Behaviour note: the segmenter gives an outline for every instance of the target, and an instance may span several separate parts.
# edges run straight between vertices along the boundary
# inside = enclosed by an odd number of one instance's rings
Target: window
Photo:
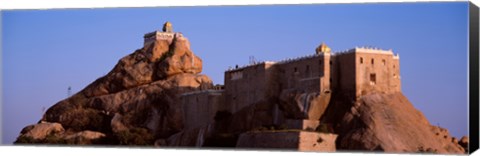
[[[385,67],[386,64],[386,60],[384,59],[383,58],[382,63]]]
[[[297,68],[295,66],[294,68],[294,73],[298,72],[297,71]]]
[[[322,65],[322,60],[319,60],[319,65]]]
[[[364,58],[360,57],[360,64],[363,64],[363,59]]]
[[[376,74],[375,73],[371,73],[370,76],[370,85],[375,85],[376,83]]]
[[[395,69],[395,65],[393,65],[394,70]]]
[[[374,65],[374,59],[372,57],[371,62],[371,64]]]
[[[309,65],[306,66],[305,77],[310,77],[311,73],[310,75],[310,70]]]
[[[330,60],[329,64],[332,65],[332,61]]]

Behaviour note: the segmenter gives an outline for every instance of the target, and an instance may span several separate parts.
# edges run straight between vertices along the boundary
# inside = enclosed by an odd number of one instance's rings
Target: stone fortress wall
[[[346,51],[332,53],[329,47],[323,43],[316,49],[316,53],[306,56],[290,59],[286,59],[278,62],[266,61],[226,70],[224,76],[224,86],[222,86],[201,91],[186,93],[181,95],[185,128],[190,129],[197,128],[206,125],[211,124],[214,120],[216,114],[221,111],[231,113],[235,113],[248,106],[267,101],[262,101],[273,95],[278,96],[284,92],[293,91],[304,93],[315,93],[321,98],[328,98],[327,103],[329,100],[331,92],[339,91],[356,97],[373,92],[383,92],[388,93],[401,91],[399,63],[399,56],[393,54],[392,50],[383,50],[376,48],[357,47]],[[164,28],[163,32],[157,31],[145,34],[144,39],[144,45],[147,46],[157,40],[167,40],[170,44],[173,39],[184,39],[183,34],[171,31],[171,24],[169,29]],[[291,120],[292,123],[303,125],[313,121],[318,122],[318,119],[313,119],[309,117],[304,120]],[[274,111],[279,111],[276,106]]]
[[[206,125],[206,123],[210,123],[214,121],[214,118],[218,110],[225,110],[225,106],[221,105],[226,102],[224,102],[223,94],[223,90],[205,90],[203,91],[187,93],[182,95],[182,105],[184,113],[183,113],[185,120],[184,121],[185,125],[184,129],[191,129],[200,127]]]
[[[268,87],[268,83],[272,77],[270,69],[274,63],[270,62],[264,62],[262,63],[242,68],[235,69],[225,72],[225,80],[224,84],[225,88],[225,92],[224,96],[228,111],[234,113],[251,104],[257,103],[261,101],[266,95],[266,91]]]
[[[399,59],[398,55],[393,55],[393,51],[381,50],[376,50],[368,48],[355,48],[342,52],[336,53],[322,52],[312,55],[295,59],[290,59],[278,62],[263,62],[234,69],[230,69],[225,72],[224,85],[224,90],[221,92],[205,92],[201,94],[195,94],[184,96],[187,99],[201,99],[200,102],[192,102],[192,100],[185,100],[184,106],[185,110],[193,110],[186,116],[185,121],[193,121],[192,125],[202,125],[212,122],[217,111],[226,111],[234,113],[250,105],[260,102],[268,97],[269,88],[276,88],[282,90],[299,90],[303,92],[317,92],[320,94],[329,93],[336,90],[341,90],[344,92],[357,97],[361,95],[373,92],[397,92],[401,91],[399,64]],[[198,110],[207,109],[199,107],[210,107],[208,113],[209,118],[203,119],[206,112],[198,112]],[[217,100],[208,100],[213,97]],[[191,109],[186,107],[197,108],[199,109]]]
[[[372,48],[354,48],[343,52],[331,53],[328,51],[318,51],[313,55],[286,60],[278,62],[264,62],[252,65],[225,71],[225,101],[232,106],[232,113],[258,101],[265,98],[267,88],[272,87],[271,81],[277,81],[276,85],[282,90],[294,89],[306,92],[317,92],[322,93],[334,90],[341,90],[356,96],[372,92],[397,92],[401,91],[399,67],[399,57],[390,50],[383,50]],[[327,46],[323,44],[320,46]]]

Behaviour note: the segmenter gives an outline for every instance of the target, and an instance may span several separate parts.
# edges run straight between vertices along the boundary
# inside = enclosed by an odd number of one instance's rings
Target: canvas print
[[[39,145],[88,147],[95,146],[116,147],[230,149],[330,152],[362,152],[464,154],[468,152],[467,73],[468,49],[468,2],[433,2],[426,3],[315,4],[297,5],[221,6],[85,9],[15,10],[2,11],[3,79],[3,143],[21,146]]]

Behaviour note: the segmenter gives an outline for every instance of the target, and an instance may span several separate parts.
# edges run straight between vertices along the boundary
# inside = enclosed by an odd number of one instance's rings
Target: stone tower
[[[171,23],[167,21],[168,22],[164,23],[163,28],[163,32],[168,32],[169,33],[173,32],[172,24]]]

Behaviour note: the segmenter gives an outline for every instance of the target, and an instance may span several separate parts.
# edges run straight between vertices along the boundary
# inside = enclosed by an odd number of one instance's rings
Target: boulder
[[[87,131],[82,131],[77,133],[65,136],[64,138],[68,143],[85,145],[88,144],[92,144],[93,142],[105,137],[106,137],[106,135],[102,133],[93,131],[85,130]]]
[[[110,125],[113,132],[116,133],[123,131],[124,131],[128,130],[127,126],[125,126],[122,120],[123,116],[121,114],[117,113],[115,113],[115,114],[111,121],[111,125]]]
[[[45,138],[49,135],[51,135],[64,132],[65,131],[61,124],[57,123],[38,123],[40,124],[32,125],[28,126],[23,129],[20,136],[23,137],[28,137],[36,140],[40,140]]]
[[[469,137],[465,136],[463,136],[458,143],[459,145],[465,149],[465,152],[468,152],[469,150],[468,146],[469,148]]]
[[[166,53],[171,57],[167,57],[158,64],[157,69],[160,71],[156,73],[158,77],[162,78],[182,73],[186,73],[197,74],[202,71],[202,60],[198,57],[194,55],[190,48],[190,43],[186,40],[175,40],[173,44],[173,48],[169,49],[170,50]]]

